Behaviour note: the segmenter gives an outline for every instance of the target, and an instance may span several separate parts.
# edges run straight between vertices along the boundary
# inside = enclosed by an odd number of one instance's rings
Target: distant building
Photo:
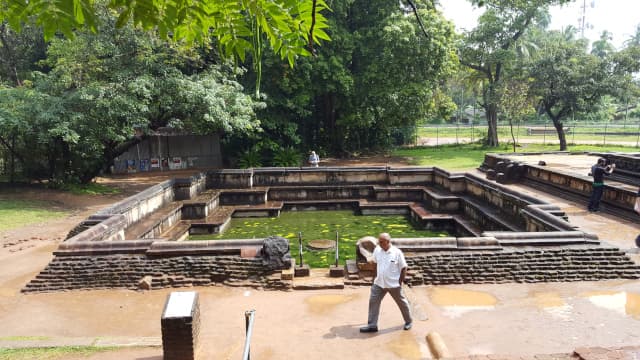
[[[472,106],[467,106],[461,114],[460,111],[456,111],[451,117],[448,122],[452,123],[467,124],[476,123],[485,119],[485,110],[478,106],[475,110],[475,121],[474,118],[474,110]]]
[[[193,135],[171,128],[160,128],[147,135],[137,144],[130,147],[126,152],[115,158],[112,170],[113,173],[129,173],[149,171],[162,171],[195,168],[222,168],[222,159],[220,147],[220,138],[218,134],[206,135]]]

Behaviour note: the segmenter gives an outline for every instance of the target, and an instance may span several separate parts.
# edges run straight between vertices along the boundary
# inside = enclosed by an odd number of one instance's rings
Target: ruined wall
[[[592,281],[610,279],[640,279],[640,268],[621,251],[615,248],[593,247],[582,247],[509,250],[494,252],[441,252],[407,257],[410,271],[414,274],[411,280],[413,284],[451,284],[474,283],[533,282],[572,281]]]
[[[95,214],[104,216],[118,214],[125,216],[126,224],[125,228],[141,220],[158,209],[175,200],[173,185],[175,180],[168,180],[152,186],[135,195],[129,197],[117,203],[102,209]]]
[[[27,292],[36,292],[84,289],[116,288],[137,289],[139,281],[146,276],[151,276],[151,289],[171,287],[202,286],[222,283],[228,285],[256,286],[278,288],[284,286],[278,280],[269,278],[271,273],[262,264],[261,259],[236,256],[196,256],[150,257],[143,255],[106,255],[102,256],[57,256],[22,291]]]
[[[556,169],[551,169],[536,165],[525,165],[525,171],[519,180],[532,187],[551,192],[558,196],[565,197],[580,197],[586,202],[591,194],[592,186],[592,179],[586,172],[583,176],[572,174],[568,174]],[[620,187],[612,186],[605,181],[605,187],[603,195],[602,202],[608,205],[621,216],[633,219],[638,218],[632,211],[637,192]],[[482,170],[496,169],[499,162],[511,162],[508,158],[503,157],[499,154],[486,154],[485,159],[481,167]],[[621,165],[634,169],[636,164],[640,164],[640,159],[629,156],[616,155],[606,156],[615,161],[621,161]]]

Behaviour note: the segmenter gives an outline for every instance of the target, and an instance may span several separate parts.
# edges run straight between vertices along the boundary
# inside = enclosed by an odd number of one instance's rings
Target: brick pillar
[[[163,352],[165,360],[192,360],[196,359],[198,345],[200,318],[199,301],[197,292],[173,292],[167,297],[161,321]]]

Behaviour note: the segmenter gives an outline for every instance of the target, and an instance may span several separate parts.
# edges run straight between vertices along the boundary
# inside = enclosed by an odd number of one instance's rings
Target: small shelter
[[[201,135],[194,135],[175,128],[163,127],[142,136],[142,140],[129,148],[126,152],[115,158],[112,170],[113,173],[130,173],[150,171],[162,171],[195,168],[219,168],[223,165],[220,147],[220,138],[219,134]]]

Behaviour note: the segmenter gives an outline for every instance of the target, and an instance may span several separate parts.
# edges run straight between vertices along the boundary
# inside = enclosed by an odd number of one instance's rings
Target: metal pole
[[[628,118],[628,104],[629,100],[627,98],[626,100],[625,111],[625,115],[623,128],[626,129],[626,126]]]
[[[302,232],[299,232],[298,236],[299,238],[299,266],[303,266],[303,249],[302,236]]]
[[[606,140],[607,132],[608,122],[606,122],[605,125],[605,129],[603,139],[603,145],[606,145]]]
[[[340,232],[336,231],[336,236],[335,253],[335,265],[337,268],[339,261],[339,246],[338,248],[339,242],[339,233]]]
[[[250,310],[245,312],[246,337],[245,342],[243,354],[243,360],[250,360],[250,344],[251,340],[255,316],[255,310]]]
[[[638,135],[636,145],[636,147],[639,147],[640,143],[640,120],[638,123]]]
[[[575,113],[572,108],[572,124],[574,128],[572,134],[572,143],[575,144],[575,138],[576,126],[575,117]]]
[[[476,115],[476,100],[474,96],[473,116],[471,122],[471,141],[473,144],[474,140],[474,123]]]

